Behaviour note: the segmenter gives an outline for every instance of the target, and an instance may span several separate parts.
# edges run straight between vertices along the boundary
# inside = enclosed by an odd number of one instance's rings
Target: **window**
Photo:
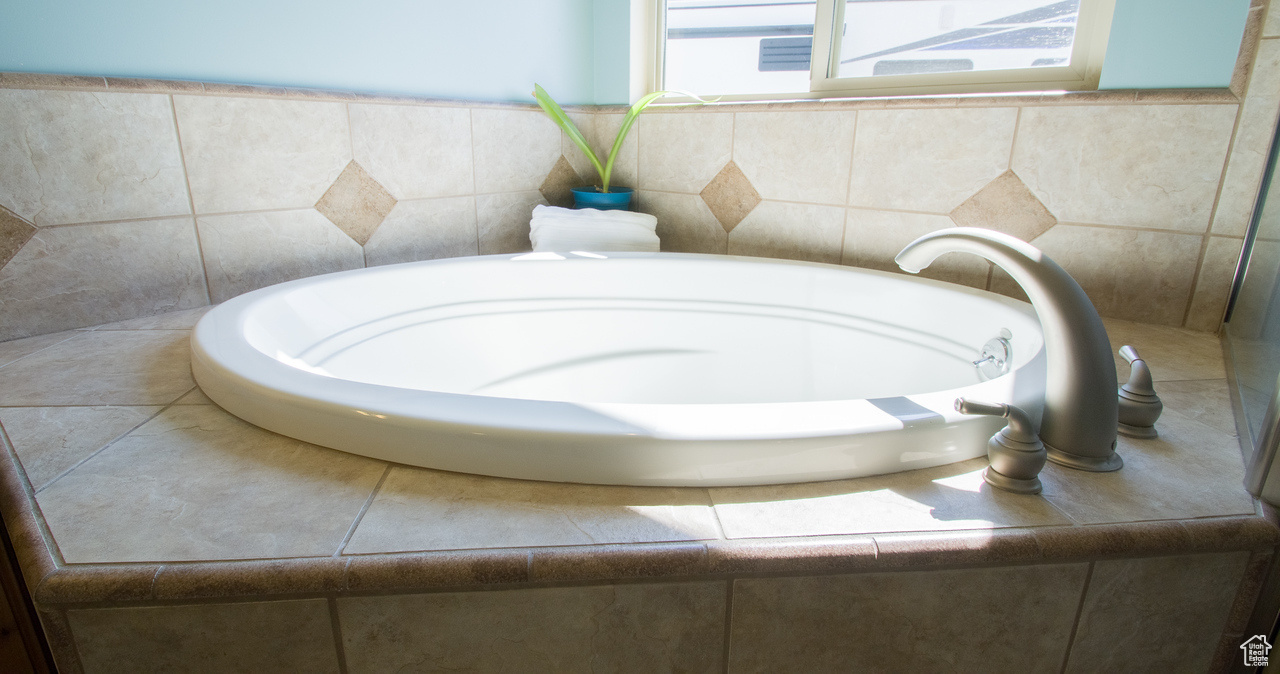
[[[1115,0],[668,0],[661,12],[659,64],[663,87],[731,99],[798,98],[895,94],[923,94],[1096,88]]]

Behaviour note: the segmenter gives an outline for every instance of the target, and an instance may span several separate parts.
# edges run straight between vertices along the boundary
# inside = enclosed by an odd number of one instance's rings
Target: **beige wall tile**
[[[11,406],[102,405],[165,405],[194,387],[190,372],[189,332],[185,330],[153,331],[122,331],[84,332],[0,368],[0,405]]]
[[[569,137],[567,133],[561,132],[561,153],[566,159],[573,170],[585,183],[594,185],[599,183],[598,173],[587,157]],[[567,114],[583,135],[589,146],[593,148],[603,164],[608,149],[607,145],[603,151],[596,150],[597,142],[597,120],[599,115],[592,113],[571,112]]]
[[[1239,445],[1234,435],[1190,419],[1167,407],[1155,427],[1160,436],[1146,441],[1120,437],[1117,452],[1124,461],[1124,467],[1116,472],[1091,474],[1084,480],[1079,472],[1049,464],[1040,474],[1046,499],[1080,524],[1186,518],[1253,513],[1253,502],[1243,487],[1244,476]]]
[[[0,408],[0,423],[9,437],[33,488],[40,489],[56,477],[108,443],[142,423],[162,408],[149,406],[129,407],[96,406],[92,407],[74,407]]]
[[[911,210],[946,214],[1009,168],[1009,157],[1018,111],[1014,108],[964,108],[960,109],[872,110],[859,112],[848,204],[855,207]]]
[[[1280,40],[1264,40],[1259,44],[1258,53],[1241,111],[1212,227],[1213,233],[1233,236],[1243,236],[1247,230],[1264,172],[1280,106]]]
[[[804,484],[751,487],[715,488],[709,490],[718,517],[727,538],[752,538],[991,528],[1072,523],[1044,499],[1023,497],[987,487],[981,474],[987,464],[986,457],[939,467],[857,479]]]
[[[732,157],[733,115],[729,113],[701,113],[697,114],[664,113],[641,116],[631,133],[638,133],[638,155],[639,187],[643,190],[658,190],[695,194],[700,192]]]
[[[398,200],[417,199],[471,194],[474,190],[470,110],[463,108],[350,104],[352,138],[355,159]]]
[[[527,252],[532,250],[530,239],[530,224],[533,208],[538,205],[548,205],[544,197],[537,191],[480,195],[476,196],[477,224],[479,235],[479,254],[490,254]]]
[[[691,489],[590,486],[493,478],[395,466],[343,552],[353,554],[372,552],[671,541],[718,538],[713,514],[705,490]]]
[[[636,187],[638,174],[638,146],[641,125],[638,119],[624,141],[613,167],[611,182],[621,186]],[[616,114],[599,113],[595,116],[595,135],[592,144],[602,162],[606,160],[621,126],[624,115]],[[591,172],[582,173],[584,178],[590,178]]]
[[[173,406],[40,492],[38,502],[67,563],[235,559],[333,555],[386,467],[382,462],[322,448],[262,430],[209,405]]]
[[[844,231],[845,209],[839,207],[763,201],[740,223],[728,234],[728,254],[805,260],[839,264]]]
[[[207,303],[205,285],[193,224],[189,218],[59,227],[41,229],[0,272],[0,340],[196,307]]]
[[[1065,671],[1073,673],[1112,671],[1207,672],[1225,625],[1226,619],[1249,557],[1247,552],[1106,561],[1096,562]]]
[[[313,207],[353,157],[345,103],[220,97],[201,97],[174,95],[179,131],[194,203],[197,214],[221,213],[252,210]]]
[[[38,226],[109,220],[164,217],[191,213],[168,96],[156,95],[45,91],[0,90],[0,161],[0,204]]]
[[[575,200],[572,189],[587,185],[565,157],[561,156],[548,174],[538,190],[548,202],[551,205],[564,208],[572,208]]]
[[[1085,579],[1086,564],[1076,564],[898,573],[877,573],[789,578],[736,579],[734,583],[729,671],[845,671],[952,671],[1013,672],[1056,671],[1061,665]]]
[[[600,672],[719,671],[722,665],[726,592],[723,581],[693,583],[579,587],[339,599],[338,607],[348,668],[352,674],[412,670],[426,672],[464,671],[519,672]]]
[[[561,131],[542,111],[478,108],[471,110],[473,149],[475,168],[475,190],[479,193],[488,193],[536,190],[541,185],[561,154]]]
[[[842,259],[843,263],[864,268],[903,273],[893,259],[907,245],[921,236],[939,230],[954,228],[955,224],[948,216],[941,215],[869,210],[850,208],[847,213]],[[918,275],[926,277],[985,289],[989,273],[989,263],[977,256],[961,254],[948,254],[941,257]]]
[[[1184,234],[1067,225],[1060,223],[1032,243],[1060,265],[1081,285],[1100,314],[1142,322],[1181,326],[1192,289],[1192,283],[1203,237]],[[997,266],[992,281],[992,290],[1018,297],[1013,281]]]
[[[323,598],[291,601],[76,610],[67,613],[85,672],[259,672],[338,672],[338,657],[327,603]]]
[[[733,158],[763,198],[824,204],[843,205],[847,199],[852,150],[857,113],[851,111],[829,112],[792,111],[781,112],[737,113],[734,121]]]
[[[1011,167],[1059,221],[1154,228],[1195,233],[1205,232],[1222,172],[1236,113],[1235,105],[1139,105],[1131,106],[1060,106],[1023,108]]]
[[[0,268],[7,264],[36,232],[36,228],[4,207],[0,205]]]
[[[950,217],[958,226],[984,228],[1002,232],[1025,241],[1031,241],[1056,224],[1057,220],[1030,191],[1011,169],[989,183],[950,213]]]
[[[362,247],[366,243],[397,202],[395,198],[363,169],[354,159],[315,204],[315,209]]]
[[[685,194],[649,191],[641,194],[639,210],[657,217],[657,231],[663,251],[721,254],[727,253],[727,235],[723,227],[700,196]]]
[[[746,176],[734,161],[730,161],[700,193],[701,199],[711,211],[726,232],[732,231],[762,200],[759,194]]]
[[[1243,240],[1212,236],[1208,241],[1185,326],[1191,329],[1216,333],[1221,326],[1232,284],[1240,258]]]
[[[1262,30],[1262,37],[1266,38],[1271,37],[1280,37],[1280,10],[1274,5],[1269,5]]]
[[[369,266],[478,254],[475,199],[469,196],[415,201],[398,202],[365,247],[366,260]]]
[[[221,302],[244,293],[281,282],[337,271],[361,268],[364,264],[363,252],[359,245],[314,209],[199,217],[197,223],[213,302]]]

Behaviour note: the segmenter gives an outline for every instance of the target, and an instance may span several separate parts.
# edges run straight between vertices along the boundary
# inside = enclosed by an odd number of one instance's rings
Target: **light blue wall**
[[[480,100],[529,101],[533,82],[541,83],[563,103],[595,102],[593,6],[602,0],[225,0],[0,0],[0,71],[120,76],[296,86]],[[626,4],[626,0],[610,0],[609,4]]]
[[[630,0],[594,0],[594,92],[596,104],[629,104],[630,42]]]
[[[1154,88],[1215,88],[1229,86],[1250,4],[1249,0],[1117,0],[1100,85],[1101,89]]]
[[[496,101],[528,101],[532,83],[539,82],[562,103],[626,103],[628,98],[629,0],[209,0],[132,0],[126,3],[95,0],[0,0],[0,71],[144,77],[309,87]],[[1100,85],[1104,88],[1225,87],[1229,83],[1250,0],[1118,0]]]

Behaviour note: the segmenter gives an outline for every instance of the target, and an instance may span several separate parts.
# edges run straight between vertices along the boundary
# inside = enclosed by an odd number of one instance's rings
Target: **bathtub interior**
[[[987,380],[973,364],[985,342],[1004,331],[1011,335],[1013,372],[1028,365],[1044,346],[1038,322],[1025,304],[956,286],[860,269],[719,257],[630,254],[535,254],[408,265],[329,276],[234,300],[251,303],[241,315],[244,338],[257,352],[298,370],[333,378],[402,389],[514,399],[627,404],[744,404],[858,400],[960,389]]]

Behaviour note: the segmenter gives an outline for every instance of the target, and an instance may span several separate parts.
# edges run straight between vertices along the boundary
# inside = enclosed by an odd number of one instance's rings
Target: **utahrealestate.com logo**
[[[1264,667],[1268,666],[1269,662],[1268,654],[1272,647],[1267,641],[1265,635],[1255,635],[1244,642],[1240,647],[1243,652],[1243,660],[1245,666],[1255,666]]]

